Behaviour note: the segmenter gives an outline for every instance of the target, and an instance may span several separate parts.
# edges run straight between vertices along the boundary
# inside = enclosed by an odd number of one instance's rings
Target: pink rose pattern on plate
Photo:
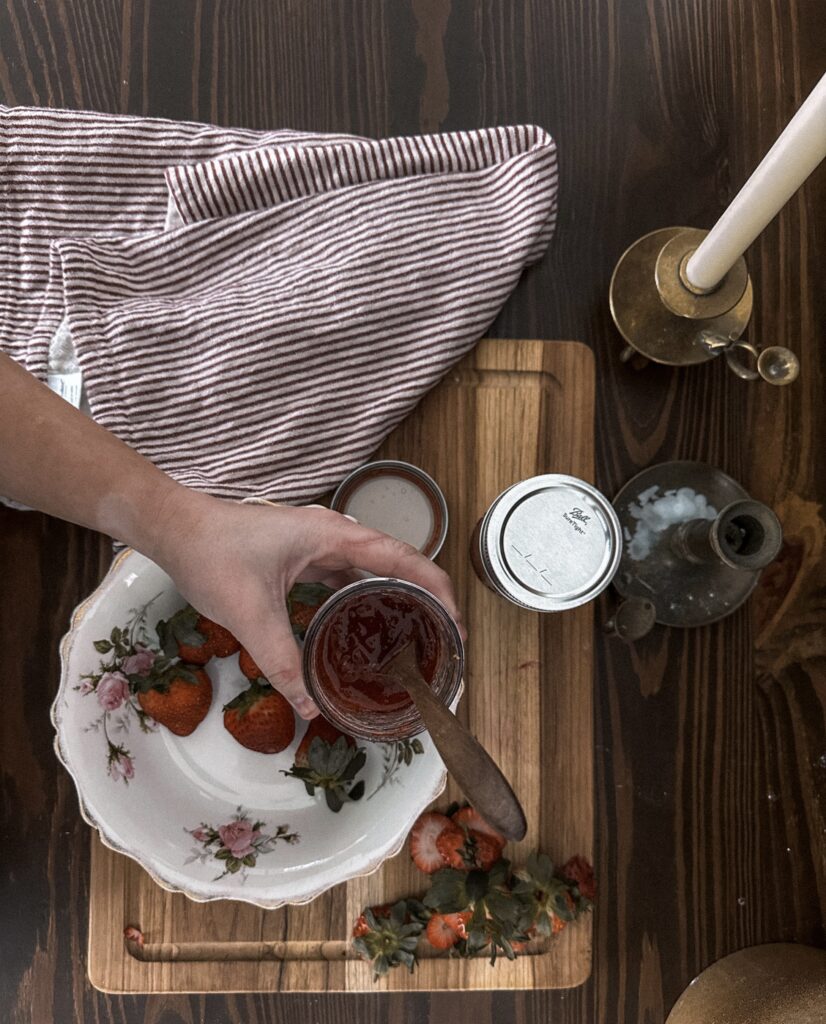
[[[86,727],[86,731],[102,732],[106,742],[107,756],[107,773],[113,781],[128,784],[135,774],[135,758],[128,747],[118,734],[127,735],[134,720],[144,733],[156,733],[158,726],[139,704],[136,695],[138,679],[163,664],[164,654],[155,635],[151,637],[146,622],[148,608],[162,595],[158,594],[140,609],[132,609],[130,617],[122,628],[114,627],[108,637],[94,641],[95,650],[102,656],[98,672],[83,675],[74,690],[84,697],[94,693],[102,713]],[[398,782],[397,774],[402,767],[410,764],[414,756],[423,753],[421,742],[415,739],[374,746],[381,748],[384,763],[381,779],[369,799],[386,784]],[[260,852],[259,836],[245,832],[244,825],[237,820],[213,831],[221,842],[221,849],[227,850],[232,861],[243,865],[256,849]],[[206,841],[192,832],[199,843]]]
[[[197,860],[203,863],[213,859],[223,863],[223,870],[214,880],[219,880],[229,874],[238,875],[243,883],[248,868],[254,867],[259,856],[272,852],[279,840],[291,844],[299,842],[299,834],[289,831],[289,825],[278,825],[274,834],[266,834],[261,830],[266,826],[263,821],[251,819],[248,812],[239,806],[233,819],[217,828],[203,822],[195,829],[183,829],[201,846],[193,848],[193,854],[183,863],[188,864]]]
[[[150,671],[161,651],[152,647],[146,621],[147,610],[156,597],[141,608],[133,610],[124,627],[114,627],[108,637],[94,641],[95,650],[102,656],[98,672],[84,675],[74,690],[84,697],[94,693],[102,713],[90,723],[85,731],[102,732],[106,742],[107,756],[107,773],[113,781],[122,781],[126,786],[135,773],[135,760],[128,747],[118,734],[127,735],[134,720],[144,733],[157,732],[157,725],[143,710],[137,701],[129,678],[144,675]]]

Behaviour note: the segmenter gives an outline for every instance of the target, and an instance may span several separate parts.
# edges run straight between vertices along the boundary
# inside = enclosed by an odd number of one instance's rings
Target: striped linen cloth
[[[365,459],[415,404],[484,333],[527,266],[541,257],[552,234],[556,215],[556,151],[552,139],[538,127],[524,126],[381,140],[286,131],[257,132],[141,118],[26,108],[0,108],[0,143],[3,165],[0,222],[0,346],[42,379],[61,350],[79,363],[92,416],[181,482],[219,496],[307,502],[330,488]]]

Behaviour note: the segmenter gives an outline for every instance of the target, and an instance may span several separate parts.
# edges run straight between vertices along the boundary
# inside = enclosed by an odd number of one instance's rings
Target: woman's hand
[[[286,595],[295,580],[346,582],[352,569],[405,578],[423,586],[440,598],[458,622],[459,614],[448,576],[409,546],[324,508],[244,505],[214,498],[181,486],[132,449],[45,387],[5,355],[0,354],[0,494],[76,523],[97,529],[136,548],[161,565],[193,606],[234,633],[272,683],[285,694],[304,718],[318,714],[304,687],[298,649],[288,621]]]
[[[213,498],[178,487],[159,512],[147,553],[170,574],[183,596],[204,615],[232,630],[272,684],[288,698],[302,718],[312,718],[319,711],[306,692],[298,649],[287,614],[286,596],[295,581],[323,581],[339,586],[354,578],[350,570],[363,569],[378,575],[400,577],[425,587],[441,600],[462,628],[453,588],[447,574],[407,544],[357,524],[344,515],[316,506],[304,507],[239,504]]]

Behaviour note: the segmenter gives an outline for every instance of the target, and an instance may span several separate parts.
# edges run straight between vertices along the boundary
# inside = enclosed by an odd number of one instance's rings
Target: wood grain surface
[[[658,1024],[694,975],[722,955],[750,944],[781,940],[826,944],[826,682],[824,472],[826,172],[822,166],[746,255],[756,290],[752,338],[790,344],[802,357],[802,379],[786,390],[745,384],[713,364],[681,371],[623,366],[607,307],[607,284],[618,253],[644,232],[675,223],[709,227],[824,70],[826,7],[818,0],[204,0],[0,0],[0,99],[6,103],[62,105],[210,120],[259,128],[281,126],[379,135],[522,121],[538,122],[559,140],[561,165],[560,220],[549,254],[523,280],[490,332],[501,337],[580,337],[593,347],[597,360],[597,482],[609,494],[645,464],[672,458],[706,459],[777,509],[788,535],[783,555],[750,605],[721,625],[688,633],[659,630],[632,651],[598,637],[596,687],[597,864],[602,893],[596,917],[594,974],[585,986],[562,993],[109,998],[93,992],[85,977],[88,840],[70,781],[53,758],[47,709],[57,684],[57,643],[74,605],[97,582],[106,562],[105,541],[38,515],[0,512],[0,654],[3,817],[0,1008],[12,1023],[259,1024],[356,1021],[593,1024]]]
[[[591,859],[593,847],[593,605],[561,615],[534,614],[504,601],[476,578],[468,556],[468,543],[477,520],[496,497],[514,482],[551,471],[593,478],[594,364],[592,352],[579,342],[482,341],[385,441],[377,455],[414,462],[441,483],[450,512],[450,529],[438,562],[453,578],[471,641],[466,651],[465,690],[458,713],[498,763],[518,793],[529,822],[525,840],[507,847],[506,855],[520,865],[531,850],[542,849],[559,865],[577,852]],[[592,916],[567,928],[557,940],[534,943],[529,954],[491,968],[487,959],[423,959],[413,974],[399,969],[374,983],[369,966],[347,954],[349,931],[362,908],[421,893],[423,877],[411,862],[407,848],[373,874],[337,887],[306,906],[269,911],[230,902],[199,904],[161,890],[137,864],[95,842],[92,855],[89,974],[96,987],[112,992],[251,991],[373,991],[568,988],[585,982],[592,969]],[[240,941],[252,945],[264,941],[274,944],[280,959],[223,963]],[[140,961],[127,952],[122,933],[128,924],[142,928],[147,943]],[[442,810],[463,796],[453,780],[432,807]],[[205,943],[218,943],[209,960],[197,962]],[[170,944],[182,944],[177,963],[166,960]]]

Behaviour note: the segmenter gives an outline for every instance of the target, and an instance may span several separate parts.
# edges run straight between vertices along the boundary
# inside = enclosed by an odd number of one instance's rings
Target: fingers
[[[465,640],[466,636],[453,586],[449,576],[440,568],[410,545],[382,533],[356,524],[340,522],[336,524],[331,521],[324,534],[329,554],[355,568],[367,570],[377,575],[402,578],[422,586],[440,599],[456,622]]]
[[[303,583],[320,582],[334,590],[339,589],[359,579],[364,578],[364,574],[352,569],[334,570],[320,566],[309,565],[300,572],[296,580]]]
[[[284,612],[276,611],[259,623],[248,622],[245,631],[252,642],[248,643],[242,638],[242,642],[273,687],[282,693],[302,718],[310,719],[318,715],[319,710],[306,691],[299,649],[292,632],[285,607]]]

